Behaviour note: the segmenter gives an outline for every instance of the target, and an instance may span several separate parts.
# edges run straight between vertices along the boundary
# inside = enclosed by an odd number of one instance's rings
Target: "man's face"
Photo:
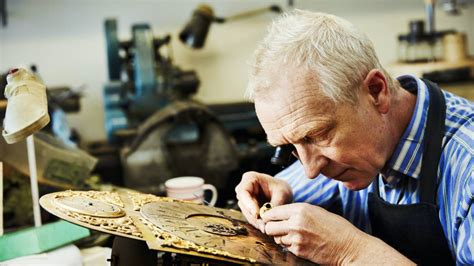
[[[302,163],[308,178],[316,178],[320,173],[330,178],[341,181],[348,189],[357,190],[367,187],[383,166],[387,158],[386,147],[387,140],[386,131],[381,114],[371,105],[370,95],[365,95],[362,89],[357,106],[342,104],[336,105],[323,95],[307,75],[298,74],[296,75],[282,75],[274,79],[271,95],[263,99],[258,97],[255,100],[255,104],[257,115],[267,135],[269,143],[275,146],[286,144],[293,144],[296,148],[296,155]]]

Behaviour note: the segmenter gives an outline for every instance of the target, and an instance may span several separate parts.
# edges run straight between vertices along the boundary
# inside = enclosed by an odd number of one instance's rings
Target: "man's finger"
[[[281,236],[274,236],[274,240],[276,244],[281,245],[282,244],[281,241]]]
[[[239,200],[238,204],[242,211],[242,212],[249,223],[253,226],[259,230],[263,233],[265,233],[265,224],[262,219],[257,219],[256,217],[249,213],[249,211],[241,206],[242,203]]]
[[[247,191],[245,190],[241,190],[237,193],[237,197],[242,204],[242,205],[239,204],[240,207],[246,209],[250,214],[256,218],[259,216],[257,216],[258,210],[258,204],[257,200]]]
[[[276,221],[271,221],[266,223],[265,226],[265,232],[267,235],[274,236],[279,236],[288,234],[289,230],[289,224],[288,220],[283,220],[285,221],[274,222]]]
[[[295,206],[297,204],[286,204],[288,205],[283,205],[274,207],[271,209],[265,212],[261,218],[262,218],[265,223],[267,223],[270,221],[279,221],[288,220],[293,214],[299,210],[299,208]]]
[[[271,201],[270,201],[273,205],[274,206],[279,206],[288,203],[288,195],[283,193],[283,191],[278,189],[274,191],[273,192],[271,196]]]
[[[256,221],[257,226],[255,227],[258,229],[263,233],[265,234],[265,223],[262,221],[264,220],[258,219]]]
[[[278,206],[282,205],[286,203],[284,198],[283,195],[273,195],[271,200],[270,203],[272,203],[273,206]]]
[[[288,234],[280,236],[280,241],[281,245],[286,246],[284,247],[288,247],[292,246],[291,236]]]
[[[257,218],[252,215],[249,211],[243,204],[241,201],[238,201],[238,205],[241,210],[242,214],[244,215],[248,222],[254,226],[256,226],[256,224],[255,222]]]

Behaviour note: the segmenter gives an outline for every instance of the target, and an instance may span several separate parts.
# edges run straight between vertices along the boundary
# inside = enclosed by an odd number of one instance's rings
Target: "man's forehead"
[[[336,104],[316,88],[313,86],[308,86],[303,83],[293,83],[291,88],[276,87],[272,90],[269,91],[267,97],[260,97],[255,99],[255,106],[257,113],[269,114],[269,120],[279,120],[289,116],[294,117],[298,115],[310,113],[315,116],[327,116],[333,114],[336,108]]]
[[[304,137],[311,135],[317,134],[324,131],[328,128],[333,128],[335,124],[335,120],[325,119],[318,119],[320,120],[315,120],[302,124],[296,126],[290,130],[280,129],[276,129],[267,133],[267,142],[273,146],[277,146],[291,143],[296,144],[303,140]]]
[[[256,101],[255,103],[257,114],[262,125],[266,132],[269,143],[273,145],[278,145],[295,141],[305,136],[308,132],[329,126],[333,122],[334,112],[334,104],[323,97],[318,97],[317,93],[303,90],[297,90],[293,93],[279,93],[264,101]]]

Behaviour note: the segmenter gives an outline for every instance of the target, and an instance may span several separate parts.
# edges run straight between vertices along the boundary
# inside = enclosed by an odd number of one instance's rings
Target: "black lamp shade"
[[[185,44],[192,48],[199,49],[203,47],[211,24],[214,20],[214,16],[213,11],[211,7],[206,5],[200,5],[193,13],[193,15],[191,19],[186,25],[179,35],[180,40]]]

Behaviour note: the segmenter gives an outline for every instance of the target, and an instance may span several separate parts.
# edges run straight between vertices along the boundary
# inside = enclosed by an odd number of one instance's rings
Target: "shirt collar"
[[[423,154],[423,140],[427,117],[427,113],[429,105],[429,96],[428,89],[423,81],[411,75],[398,76],[398,80],[403,88],[417,95],[415,108],[410,121],[389,161],[384,174],[393,175],[393,170],[404,175],[418,179],[421,171],[421,165]]]

